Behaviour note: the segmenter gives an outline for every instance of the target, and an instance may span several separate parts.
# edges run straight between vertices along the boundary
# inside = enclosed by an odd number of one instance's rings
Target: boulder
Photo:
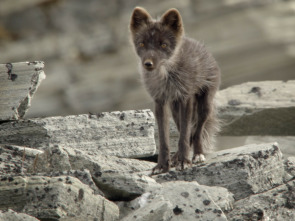
[[[291,136],[295,135],[295,80],[285,81],[287,82],[279,81],[250,82],[233,86],[223,90],[219,91],[218,97],[219,107],[219,116],[223,122],[221,133],[221,135],[232,135],[236,136],[251,135],[259,136],[260,135]]]
[[[45,78],[45,74],[43,70],[44,66],[44,62],[38,61],[33,62],[28,62],[12,63],[0,64],[0,121],[15,120],[22,118],[24,116],[31,104],[31,101],[33,96],[40,84]]]
[[[39,219],[44,220],[92,220],[96,219],[101,220],[117,220],[119,215],[119,211],[117,206],[100,195],[95,195],[93,190],[74,177],[66,176],[51,177],[39,176],[24,177],[20,176],[1,177],[0,191],[1,199],[0,206],[0,210],[6,209],[10,208],[18,212],[22,212],[33,216]]]
[[[122,219],[123,221],[136,220],[140,221],[149,220],[176,220],[189,221],[194,219],[201,220],[227,220],[223,212],[217,204],[212,199],[204,186],[200,185],[196,182],[173,181],[175,182],[171,182],[163,183],[161,188],[158,188],[152,191],[148,194],[144,194],[138,201],[140,208],[139,208]]]
[[[250,196],[244,199],[237,201],[234,205],[234,210],[233,210],[226,214],[228,220],[295,220],[295,181],[293,180],[285,184],[260,194]]]
[[[26,120],[21,120],[14,122],[7,122],[0,125],[1,134],[0,135],[0,143],[19,145],[42,149],[50,145],[58,144],[62,146],[66,146],[82,150],[92,155],[97,155],[104,154],[122,157],[135,158],[150,156],[154,155],[156,148],[154,138],[154,114],[149,110],[139,110],[137,111],[120,111],[106,113],[83,115],[60,117],[56,117],[38,118]]]
[[[10,209],[9,209],[5,211],[0,211],[0,220],[3,221],[37,221],[39,220],[29,215],[22,213],[18,213]]]
[[[184,171],[178,171],[172,170],[168,173],[154,176],[156,180],[161,183],[174,180],[195,181],[203,185],[224,187],[234,194],[235,201],[241,199],[253,194],[261,193],[282,184],[284,179],[284,162],[282,158],[282,154],[277,144],[275,143],[269,143],[271,144],[249,145],[236,148],[216,152],[212,154],[206,162],[192,167]]]

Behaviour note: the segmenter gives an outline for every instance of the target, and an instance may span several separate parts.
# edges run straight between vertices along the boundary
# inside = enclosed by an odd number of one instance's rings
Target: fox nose
[[[153,68],[153,64],[152,60],[148,59],[144,61],[144,66],[148,69],[149,69]]]

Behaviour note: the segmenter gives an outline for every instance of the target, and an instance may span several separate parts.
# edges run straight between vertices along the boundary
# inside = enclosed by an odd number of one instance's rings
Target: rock
[[[150,171],[156,165],[155,163],[136,159],[119,158],[115,156],[111,156],[102,154],[98,155],[90,155],[82,151],[77,150],[69,148],[63,148],[68,154],[70,161],[72,169],[77,170],[81,168],[87,168],[95,178],[101,176],[104,172],[110,173],[137,172]]]
[[[43,154],[42,150],[31,149],[31,148],[12,145],[0,145],[0,176],[10,174],[19,175],[28,173],[30,169],[28,168],[34,168],[34,163],[36,159],[37,156]]]
[[[283,183],[284,171],[284,164],[281,151],[276,143],[272,144],[248,145],[237,148],[220,151],[213,153],[205,163],[198,165],[196,165],[184,171],[176,171],[172,170],[168,173],[158,175],[154,178],[159,182],[165,182],[175,180],[196,181],[203,185],[224,187],[234,194],[235,201],[241,199],[253,194],[257,194],[275,187]]]
[[[119,216],[119,211],[116,205],[99,195],[94,195],[93,190],[75,178],[67,176],[60,176],[51,178],[42,176],[23,177],[19,176],[11,177],[1,177],[0,192],[2,201],[0,203],[0,210],[9,208],[19,212],[23,212],[43,220],[94,220],[95,218],[99,220],[117,220]]]
[[[151,194],[147,194],[140,197],[139,202],[143,202],[145,204],[140,204],[144,206],[144,208],[140,208],[132,212],[131,211],[135,209],[133,207],[130,212],[130,210],[129,209],[129,214],[126,216],[120,217],[120,220],[124,221],[139,220],[137,221],[156,220],[167,221],[172,219],[173,215],[172,213],[173,209],[173,206],[169,200],[164,199],[164,197],[160,196],[155,198],[150,202],[146,205],[146,201],[150,195]],[[125,212],[126,208],[125,207],[121,210]]]
[[[35,159],[33,164],[28,168],[28,172],[31,173],[44,173],[57,172],[68,171],[72,169],[70,162],[69,157],[66,151],[62,148],[57,145],[51,145],[45,149],[43,153],[38,155]]]
[[[149,194],[143,195],[139,200],[140,208],[131,213],[122,220],[132,220],[178,220],[189,221],[193,219],[204,220],[227,220],[224,214],[218,205],[217,206],[210,196],[205,187],[195,182],[174,181],[176,182],[171,182],[163,183],[162,187],[154,190]]]
[[[147,192],[151,189],[154,189],[161,186],[160,184],[156,183],[156,181],[148,176],[132,173],[112,172],[105,171],[99,176],[94,176],[93,178],[98,187],[103,191],[106,198],[115,201],[121,200],[120,201],[132,200]]]
[[[295,150],[294,146],[295,140],[295,136],[218,136],[216,140],[217,140],[216,149],[219,150],[228,149],[236,147],[241,146],[252,144],[256,144],[271,143],[277,142],[279,144],[281,152],[282,152],[285,158],[291,156],[295,156]]]
[[[39,118],[26,120],[22,120],[15,122],[7,122],[0,125],[1,134],[0,135],[0,143],[12,144],[26,146],[41,149],[51,145],[57,144],[83,150],[93,155],[105,154],[123,157],[136,158],[154,155],[155,151],[154,130],[154,114],[149,110],[142,110],[140,111],[128,111],[104,113],[97,114],[57,117]]]
[[[285,170],[287,174],[286,173],[286,177],[287,181],[288,181],[295,178],[295,157],[289,157],[285,162]]]
[[[22,213],[18,213],[10,209],[6,210],[8,211],[0,211],[0,220],[3,221],[37,221],[39,220],[35,218],[26,214]]]
[[[233,205],[234,201],[233,194],[226,189],[226,188],[215,186],[202,186],[208,193],[214,202],[220,207],[222,211],[230,211],[233,209]]]
[[[237,201],[234,205],[234,209],[226,215],[229,220],[295,220],[295,181],[293,180],[285,184],[260,194],[250,196],[244,199]]]
[[[236,85],[220,91],[218,97],[219,103],[219,116],[224,123],[221,132],[222,135],[232,135],[236,136],[251,135],[259,136],[260,135],[291,136],[295,135],[295,81],[291,80],[286,82],[278,81],[252,82],[245,83],[240,85]]]
[[[74,177],[78,179],[83,183],[89,187],[94,191],[94,194],[98,194],[102,196],[105,196],[103,192],[97,187],[92,178],[92,176],[89,170],[87,169],[84,169],[80,170],[76,170],[58,171],[52,172],[42,173],[26,174],[26,176],[43,176],[52,177],[63,176],[67,176]]]
[[[43,70],[44,66],[44,62],[38,61],[33,62],[26,62],[14,63],[0,64],[0,121],[15,120],[23,117],[30,106],[31,102],[33,96],[40,84],[45,78],[45,74]]]

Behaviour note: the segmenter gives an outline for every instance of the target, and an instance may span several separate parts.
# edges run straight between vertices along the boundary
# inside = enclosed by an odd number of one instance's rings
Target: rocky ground
[[[40,220],[44,221],[53,220],[67,221],[84,220],[122,220],[126,221],[167,220],[295,220],[295,169],[294,138],[295,100],[294,93],[295,81],[253,82],[235,86],[219,92],[218,97],[219,116],[223,123],[223,129],[219,138],[231,139],[230,137],[251,135],[253,143],[249,145],[208,153],[206,162],[194,165],[182,171],[178,171],[173,168],[166,174],[151,175],[151,170],[155,166],[157,130],[153,113],[149,110],[137,110],[93,113],[60,117],[29,118],[23,119],[33,96],[44,77],[42,62],[0,64],[0,77],[3,87],[0,87],[0,208],[0,221],[25,220],[29,221]],[[257,136],[285,141],[280,144],[276,142],[253,144]],[[176,147],[177,133],[172,123],[171,128],[172,153]]]

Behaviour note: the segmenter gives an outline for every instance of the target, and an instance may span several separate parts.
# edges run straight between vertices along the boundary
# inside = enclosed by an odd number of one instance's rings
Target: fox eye
[[[144,43],[140,42],[142,43],[139,43],[140,48],[141,47],[144,47]]]
[[[168,45],[164,43],[162,44],[161,45],[162,48],[166,48],[167,46]]]

